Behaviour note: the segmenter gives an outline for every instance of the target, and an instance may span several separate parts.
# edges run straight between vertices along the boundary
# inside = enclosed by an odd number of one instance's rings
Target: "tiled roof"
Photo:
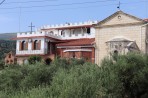
[[[70,41],[63,43],[57,44],[57,46],[85,46],[94,44],[95,38],[84,38],[82,39],[78,39]]]
[[[148,18],[146,19],[143,20],[147,22],[148,22]]]

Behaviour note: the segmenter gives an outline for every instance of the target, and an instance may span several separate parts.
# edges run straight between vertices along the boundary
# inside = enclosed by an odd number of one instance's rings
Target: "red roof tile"
[[[148,18],[146,19],[143,20],[147,22],[148,22]]]
[[[96,38],[84,38],[82,39],[78,39],[70,41],[63,43],[57,44],[57,46],[83,46],[92,45],[94,43],[95,39]]]

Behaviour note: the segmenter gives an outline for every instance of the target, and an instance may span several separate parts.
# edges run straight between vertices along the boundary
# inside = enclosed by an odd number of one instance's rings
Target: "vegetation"
[[[16,38],[17,37],[17,33],[1,33],[0,36],[0,40],[9,40],[13,38]]]
[[[29,64],[34,64],[38,62],[41,62],[42,59],[41,56],[33,55],[35,56],[30,56],[28,59]]]
[[[49,66],[44,63],[40,62],[33,64],[25,65],[21,66],[15,65],[6,67],[0,71],[0,98],[148,98],[148,56],[141,54],[129,54],[127,55],[117,56],[119,57],[115,59],[109,59],[105,58],[102,62],[101,67],[94,64],[88,63],[83,60],[79,60],[73,59],[69,60],[63,59],[55,59]]]
[[[1,60],[5,58],[5,54],[9,53],[11,51],[15,53],[16,46],[16,42],[12,40],[0,40],[0,60]]]

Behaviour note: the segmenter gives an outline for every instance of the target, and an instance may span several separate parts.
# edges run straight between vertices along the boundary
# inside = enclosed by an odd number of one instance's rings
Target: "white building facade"
[[[75,24],[69,23],[58,25],[44,26],[38,29],[34,32],[20,33],[17,34],[16,51],[16,55],[18,59],[17,60],[18,64],[22,64],[27,61],[27,58],[32,55],[40,55],[46,58],[51,57],[49,58],[54,58],[49,56],[55,56],[56,52],[56,44],[59,43],[64,42],[69,40],[73,40],[87,38],[95,38],[95,28],[92,26],[95,24],[97,24],[97,21],[87,21],[89,22],[79,23],[73,23]]]

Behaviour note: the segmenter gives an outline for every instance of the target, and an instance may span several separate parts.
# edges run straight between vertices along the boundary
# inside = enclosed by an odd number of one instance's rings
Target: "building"
[[[131,15],[125,13],[121,11],[117,11],[117,12],[113,14],[105,19],[101,21],[95,25],[96,32],[95,43],[96,41],[95,56],[95,63],[100,64],[103,58],[106,57],[110,57],[110,54],[115,54],[113,53],[120,54],[124,54],[130,51],[140,51],[143,53],[148,53],[148,23],[147,19],[144,20]]]
[[[17,36],[16,41],[17,39],[16,51],[17,63],[19,64],[23,64],[28,62],[28,57],[32,55],[39,55],[47,62],[51,61],[56,57],[54,56],[59,56],[65,58],[83,58],[93,63],[94,63],[95,53],[94,43],[95,41],[95,28],[92,26],[97,23],[97,21],[93,22],[91,21],[87,21],[89,22],[79,23],[73,23],[75,24],[69,23],[58,25],[44,26],[40,28],[34,32],[22,33],[18,33]]]
[[[7,54],[6,53],[5,62],[6,65],[12,64],[16,64],[17,62],[17,58],[16,58],[14,53],[12,51],[10,52]]]
[[[106,57],[110,58],[112,53],[113,54],[125,54],[128,52],[134,51],[138,51],[144,53],[148,53],[148,19],[141,19],[123,12],[122,11],[118,11],[113,14],[105,19],[99,22],[94,22],[90,21],[82,23],[69,23],[58,25],[44,26],[35,31],[37,32],[19,33],[17,35],[17,44],[16,51],[17,63],[21,64],[26,63],[29,56],[34,55],[38,55],[42,56],[45,61],[47,62],[51,61],[57,56],[64,58],[79,58],[77,59],[83,58],[90,62],[95,63],[99,65],[104,57]]]

